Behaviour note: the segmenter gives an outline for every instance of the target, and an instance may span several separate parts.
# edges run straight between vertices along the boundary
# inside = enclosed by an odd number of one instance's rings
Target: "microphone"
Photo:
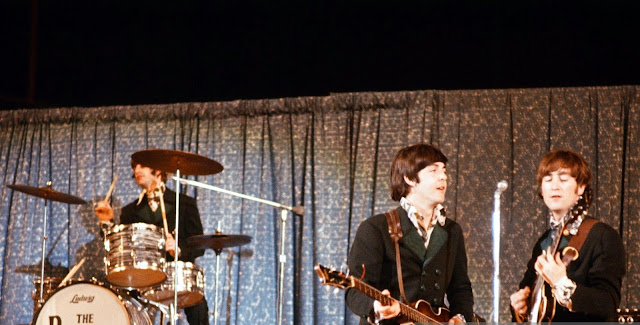
[[[506,180],[501,180],[497,185],[496,194],[500,194],[505,191],[508,187],[508,184]]]
[[[290,211],[292,211],[295,215],[300,216],[304,216],[305,211],[305,207],[303,206],[293,206],[295,207],[291,207]]]

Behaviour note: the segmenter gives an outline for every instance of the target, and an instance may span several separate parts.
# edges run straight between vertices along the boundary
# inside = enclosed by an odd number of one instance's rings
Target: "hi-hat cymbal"
[[[200,249],[212,249],[215,251],[219,251],[222,249],[227,247],[240,246],[251,242],[251,236],[243,235],[234,235],[218,233],[217,234],[207,235],[200,235],[194,236],[187,238],[187,245],[190,247]]]
[[[223,170],[223,166],[219,163],[207,157],[187,152],[173,150],[155,149],[150,149],[136,152],[132,156],[132,163],[137,163],[155,169],[170,173],[175,173],[178,169],[182,175],[207,175],[219,173]]]
[[[36,187],[25,185],[15,184],[7,185],[9,188],[31,195],[49,200],[61,202],[71,204],[84,204],[88,202],[78,197],[68,194],[60,192],[54,190],[49,187]]]
[[[50,263],[48,259],[45,262],[45,276],[64,277],[69,272],[69,268],[59,265],[55,266]],[[14,271],[19,273],[23,273],[41,276],[42,264],[40,263],[36,264],[18,266]]]

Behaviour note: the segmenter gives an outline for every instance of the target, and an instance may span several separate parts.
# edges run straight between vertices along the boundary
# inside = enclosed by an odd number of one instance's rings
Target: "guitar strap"
[[[394,243],[395,247],[395,251],[397,270],[397,275],[400,293],[404,303],[407,304],[408,302],[405,295],[402,274],[401,265],[401,261],[399,247],[399,241],[403,236],[401,225],[398,213],[396,209],[393,210],[384,214],[388,223],[389,234]]]
[[[597,220],[589,218],[590,219],[584,219],[578,229],[578,233],[572,237],[569,241],[568,245],[563,249],[562,260],[566,267],[573,261],[577,259],[579,255],[578,251],[579,252],[585,241],[591,229],[597,222]]]

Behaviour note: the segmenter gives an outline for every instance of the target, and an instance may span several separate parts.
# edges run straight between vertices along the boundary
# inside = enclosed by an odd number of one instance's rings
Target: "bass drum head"
[[[149,317],[134,299],[128,297],[121,299],[111,290],[100,285],[89,283],[76,283],[59,289],[44,303],[35,318],[35,325],[91,324],[101,324],[150,325],[151,321]]]

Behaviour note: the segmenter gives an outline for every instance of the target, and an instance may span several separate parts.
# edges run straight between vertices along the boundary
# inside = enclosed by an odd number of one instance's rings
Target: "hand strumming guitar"
[[[546,250],[544,250],[541,255],[537,259],[535,265],[535,269],[544,279],[552,288],[562,279],[567,276],[566,267],[562,261],[560,257],[560,252],[558,252],[554,255]]]
[[[511,306],[515,312],[521,315],[528,315],[528,302],[531,290],[528,286],[517,291],[510,296],[510,300]]]

